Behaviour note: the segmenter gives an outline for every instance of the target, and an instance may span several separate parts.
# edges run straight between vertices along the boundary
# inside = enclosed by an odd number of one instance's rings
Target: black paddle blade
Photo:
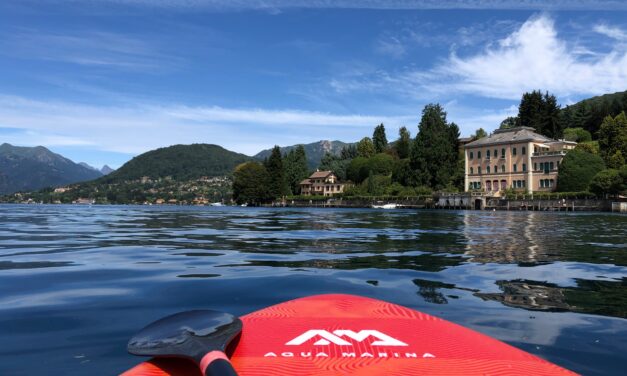
[[[137,333],[129,342],[127,348],[129,353],[142,356],[175,357],[183,357],[192,359],[199,362],[206,353],[215,350],[224,352],[229,343],[241,332],[242,324],[240,319],[230,314],[222,312],[209,310],[197,310],[178,313],[161,319],[150,324]]]

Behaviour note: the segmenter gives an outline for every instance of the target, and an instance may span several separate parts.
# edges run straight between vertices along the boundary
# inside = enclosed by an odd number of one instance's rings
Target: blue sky
[[[403,124],[415,135],[422,108],[428,103],[439,102],[467,136],[480,127],[493,131],[504,118],[515,113],[522,92],[538,89],[554,92],[563,106],[597,94],[627,90],[627,1],[609,0],[516,1],[320,0],[233,0],[11,0],[0,2],[0,142],[27,146],[42,145],[69,158],[99,167],[106,163],[116,168],[137,154],[156,148],[179,143],[213,143],[250,155],[276,144],[287,145],[332,139],[351,142],[372,134],[373,127],[383,121],[390,139],[394,139]]]

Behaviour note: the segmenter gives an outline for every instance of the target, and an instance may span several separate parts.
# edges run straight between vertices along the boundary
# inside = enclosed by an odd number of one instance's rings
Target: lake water
[[[137,363],[139,359],[126,354],[125,347],[131,335],[150,321],[178,311],[197,308],[216,309],[240,315],[293,298],[322,293],[350,293],[382,299],[433,314],[497,338],[567,368],[585,374],[624,374],[627,360],[627,216],[604,213],[573,213],[322,209],[102,206],[34,206],[0,205],[0,375],[54,374],[61,375],[114,375]]]

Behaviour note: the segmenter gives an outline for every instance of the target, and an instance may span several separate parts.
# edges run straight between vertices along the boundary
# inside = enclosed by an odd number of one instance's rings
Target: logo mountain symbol
[[[331,333],[325,330],[317,329],[312,329],[287,342],[286,345],[301,345],[306,342],[313,339],[317,339],[314,343],[314,345],[328,345],[331,343],[341,346],[349,346],[353,344],[341,337],[343,337],[351,339],[357,342],[361,342],[370,337],[374,337],[376,340],[371,343],[372,346],[408,346],[407,344],[392,337],[376,330],[362,330],[358,332],[355,332],[351,330],[336,330]]]

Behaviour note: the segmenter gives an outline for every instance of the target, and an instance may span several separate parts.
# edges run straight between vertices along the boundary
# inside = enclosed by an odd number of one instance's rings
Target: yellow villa
[[[554,191],[557,185],[557,177],[560,164],[566,152],[576,146],[575,142],[560,140],[554,140],[534,132],[534,128],[524,127],[518,127],[507,129],[500,129],[493,132],[490,136],[482,138],[464,145],[465,157],[465,191],[482,191],[499,197],[502,191],[510,188],[530,193],[540,191]]]
[[[301,192],[302,195],[310,195],[331,196],[344,191],[345,184],[341,183],[335,174],[331,171],[316,171],[308,178],[300,182]]]

